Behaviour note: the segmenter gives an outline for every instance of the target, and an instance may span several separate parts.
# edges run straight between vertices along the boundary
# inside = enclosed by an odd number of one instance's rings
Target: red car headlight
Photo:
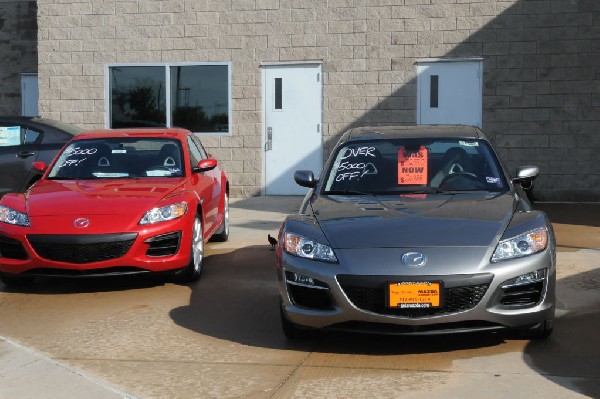
[[[9,224],[23,226],[28,227],[30,226],[30,222],[27,214],[20,212],[6,206],[0,205],[0,221]]]
[[[138,224],[151,224],[176,219],[183,216],[187,211],[188,206],[186,202],[182,202],[174,204],[149,210],[142,218]]]

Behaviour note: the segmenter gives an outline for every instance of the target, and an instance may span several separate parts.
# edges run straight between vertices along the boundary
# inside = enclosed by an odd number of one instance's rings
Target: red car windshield
[[[113,178],[176,177],[184,176],[182,149],[179,140],[152,138],[107,138],[105,139],[77,140],[69,144],[61,153],[48,175],[48,179],[92,179]]]

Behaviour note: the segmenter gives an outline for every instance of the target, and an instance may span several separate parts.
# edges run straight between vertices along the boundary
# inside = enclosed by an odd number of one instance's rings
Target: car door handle
[[[17,156],[21,158],[26,158],[35,155],[35,152],[29,151],[22,151],[18,153],[17,152]]]

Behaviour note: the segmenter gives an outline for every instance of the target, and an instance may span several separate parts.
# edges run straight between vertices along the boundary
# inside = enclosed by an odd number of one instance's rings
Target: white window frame
[[[228,61],[225,62],[186,62],[164,63],[117,63],[105,64],[104,70],[104,90],[105,112],[105,126],[108,130],[110,126],[110,108],[111,104],[110,89],[110,69],[121,67],[162,67],[165,69],[166,121],[167,127],[172,127],[171,104],[171,67],[184,66],[210,66],[223,65],[227,66],[228,72],[227,92],[228,98],[228,132],[192,132],[200,136],[231,136],[233,129],[232,104],[232,63]]]

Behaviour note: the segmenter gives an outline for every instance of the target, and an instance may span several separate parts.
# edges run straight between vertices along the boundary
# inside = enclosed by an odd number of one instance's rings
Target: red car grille
[[[89,235],[28,235],[27,238],[34,250],[40,257],[48,260],[68,263],[81,264],[104,261],[118,258],[124,256],[129,250],[137,237],[137,233],[119,233],[117,234]]]
[[[0,258],[19,259],[28,259],[24,248],[20,241],[13,239],[8,237],[0,236]]]

